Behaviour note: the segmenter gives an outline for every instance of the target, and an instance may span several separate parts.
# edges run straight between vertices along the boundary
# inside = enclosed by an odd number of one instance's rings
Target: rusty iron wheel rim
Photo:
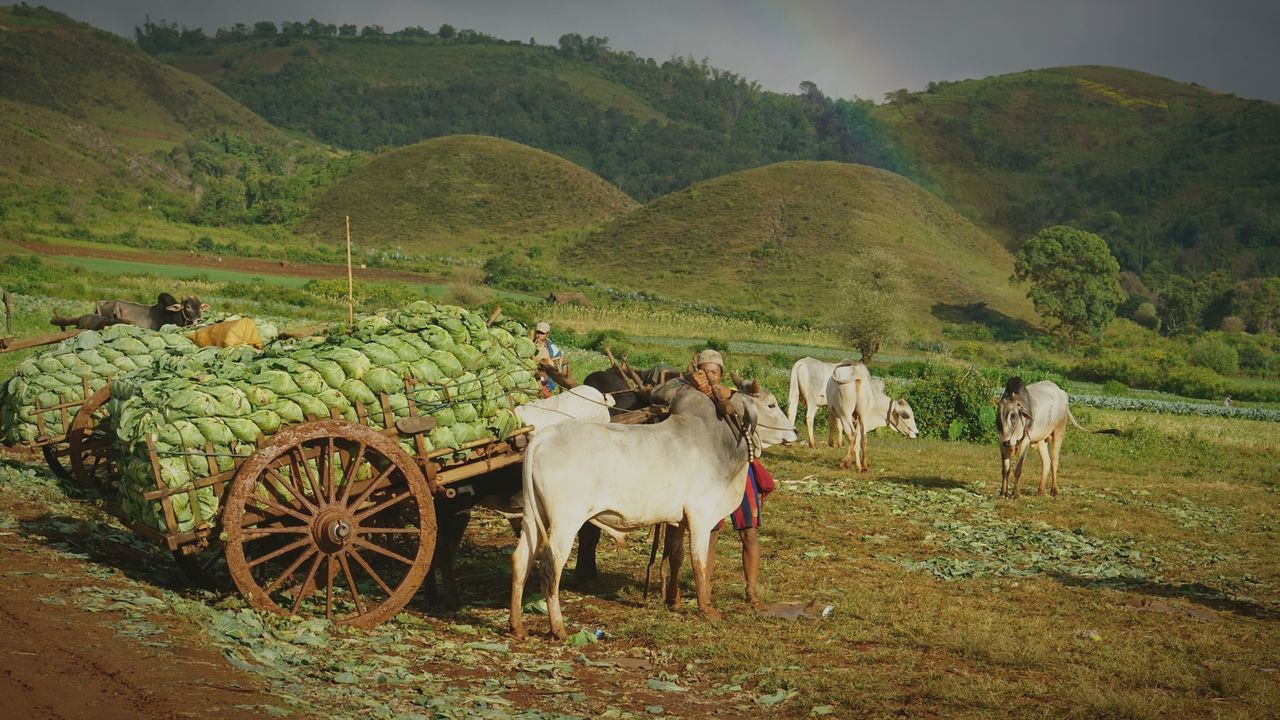
[[[56,478],[70,482],[78,482],[73,474],[68,453],[68,445],[64,442],[42,445],[41,450],[47,465]]]
[[[321,615],[338,624],[371,628],[392,617],[413,597],[429,569],[436,538],[434,506],[426,480],[414,460],[398,446],[395,439],[368,427],[341,419],[308,422],[281,431],[240,466],[226,500],[223,518],[227,567],[236,585],[254,608],[284,615]]]
[[[119,471],[112,452],[110,438],[96,435],[94,431],[106,417],[104,405],[110,397],[110,384],[99,389],[84,403],[76,414],[67,435],[68,453],[72,477],[80,487],[104,489],[119,477]]]

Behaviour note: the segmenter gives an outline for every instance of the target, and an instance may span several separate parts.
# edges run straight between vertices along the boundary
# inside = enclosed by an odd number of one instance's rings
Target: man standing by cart
[[[758,460],[752,459],[747,469],[743,499],[739,507],[730,515],[730,520],[742,543],[745,598],[753,606],[758,605],[757,585],[760,563],[758,532],[760,525],[763,498],[775,488],[772,477]],[[713,399],[725,399],[735,391],[720,384],[724,374],[724,362],[722,354],[713,349],[705,349],[694,358],[697,368],[688,378],[691,385]],[[667,603],[674,604],[678,592],[676,578],[683,549],[683,532],[668,532],[664,552],[671,561],[671,570],[667,582]],[[711,537],[712,552],[708,556],[708,577],[713,573],[715,550],[723,520],[713,531]]]

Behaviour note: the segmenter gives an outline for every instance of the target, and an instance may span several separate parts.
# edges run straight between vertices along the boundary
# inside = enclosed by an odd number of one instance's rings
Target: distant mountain
[[[876,107],[874,117],[892,130],[892,136],[912,157],[923,182],[1015,249],[1027,236],[1048,225],[1067,222],[1100,233],[1126,269],[1143,272],[1160,263],[1165,269],[1197,274],[1223,267],[1239,277],[1280,272],[1280,105],[1239,98],[1131,70],[1091,65],[1032,71],[977,80],[931,85],[927,92],[897,95],[890,103]]]
[[[363,247],[400,247],[406,252],[463,256],[493,251],[481,241],[589,227],[631,211],[638,205],[619,190],[588,171],[560,157],[508,141],[475,136],[452,136],[430,140],[381,154],[350,175],[333,183],[317,200],[314,208],[300,229],[323,234],[342,227],[344,215],[350,215]]]
[[[1036,317],[1022,291],[1009,283],[1013,260],[1007,250],[932,194],[896,174],[866,166],[826,162],[787,162],[724,176],[657,199],[640,210],[612,221],[562,253],[561,263],[603,283],[723,308],[753,309],[814,324],[837,319],[844,308],[838,289],[865,276],[869,249],[891,255],[900,262],[911,287],[904,300],[913,328],[936,327],[941,319],[956,320],[973,314],[1015,322]]]
[[[231,222],[279,222],[299,213],[300,200],[328,164],[330,153],[314,141],[290,137],[203,80],[152,59],[133,43],[44,8],[19,5],[0,8],[0,186],[0,198],[14,214],[82,220],[95,213],[127,213],[148,207],[171,220],[198,220],[219,224]]]
[[[788,95],[762,91],[757,83],[699,62],[679,58],[661,62],[607,50],[607,40],[565,35],[558,48],[509,42],[468,31],[447,36],[409,29],[392,36],[332,36],[318,23],[315,32],[286,24],[289,32],[218,31],[223,40],[192,43],[158,56],[208,80],[275,124],[345,148],[369,150],[453,134],[481,134],[505,138],[557,154],[595,172],[636,199],[645,200],[724,173],[790,159],[842,160],[892,166],[867,116],[872,103],[831,102],[813,87],[806,94]]]

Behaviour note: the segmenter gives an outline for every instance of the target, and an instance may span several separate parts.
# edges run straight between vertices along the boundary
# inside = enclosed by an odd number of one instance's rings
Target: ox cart
[[[407,416],[394,414],[387,394],[380,392],[376,406],[355,405],[357,420],[311,417],[254,443],[251,450],[233,456],[230,470],[212,446],[188,454],[207,465],[209,473],[186,486],[168,487],[161,476],[162,454],[149,437],[146,448],[156,485],[142,497],[159,506],[165,530],[129,522],[118,509],[113,513],[139,535],[157,542],[172,552],[185,573],[194,581],[207,583],[212,566],[223,561],[236,588],[254,608],[284,615],[324,616],[334,623],[369,629],[396,615],[414,596],[431,567],[437,544],[437,516],[473,506],[478,495],[511,493],[532,427],[521,427],[504,437],[486,437],[460,446],[429,451],[425,435],[436,423],[410,401]],[[76,448],[92,448],[108,442],[88,424],[99,404],[97,395],[78,412],[86,421]],[[652,421],[659,411],[641,410],[616,414],[612,421],[631,424]],[[110,496],[112,474],[99,464],[84,473]],[[174,505],[184,501],[195,515],[195,527],[181,528]],[[198,494],[213,491],[218,511],[205,515]],[[413,398],[419,383],[405,376],[405,393]]]
[[[59,478],[76,482],[83,487],[91,487],[96,484],[93,477],[110,473],[110,446],[95,438],[94,430],[103,420],[102,406],[110,396],[110,385],[94,388],[87,378],[82,378],[79,392],[57,393],[57,402],[42,405],[37,398],[34,405],[34,419],[38,432],[34,439],[18,443],[18,447],[41,452],[51,471]],[[60,343],[79,334],[83,330],[68,330],[21,339],[0,338],[0,353],[12,352]],[[58,422],[50,422],[52,416]]]

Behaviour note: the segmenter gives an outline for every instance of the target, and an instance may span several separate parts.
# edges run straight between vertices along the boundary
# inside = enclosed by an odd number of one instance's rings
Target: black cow
[[[120,322],[113,318],[97,314],[87,314],[72,318],[66,318],[58,316],[54,316],[51,320],[51,324],[59,327],[64,330],[69,326],[73,326],[78,329],[91,330],[100,330],[111,325],[117,324]]]
[[[198,297],[192,296],[185,298],[180,302],[169,293],[160,293],[154,305],[146,305],[122,300],[100,301],[96,304],[95,314],[112,319],[118,323],[129,324],[151,330],[158,330],[164,325],[171,324],[185,327],[197,323],[210,306],[202,303]]]

